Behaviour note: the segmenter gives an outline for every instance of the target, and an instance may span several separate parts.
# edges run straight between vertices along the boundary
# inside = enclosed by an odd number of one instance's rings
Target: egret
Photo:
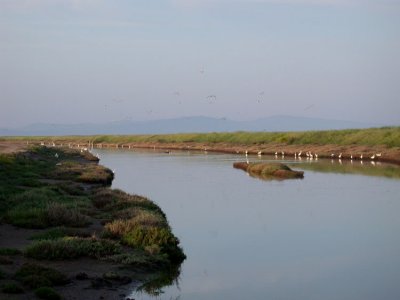
[[[261,158],[262,154],[262,151],[258,151],[257,155],[258,153],[258,157],[259,155]]]
[[[248,154],[248,150],[245,150],[245,155],[247,158]]]
[[[332,159],[335,155],[333,152],[331,155],[331,157]]]
[[[373,160],[375,159],[375,154],[374,154],[370,157],[372,161]]]
[[[301,150],[298,154],[298,157],[301,157],[302,153],[302,152]]]
[[[342,157],[342,153],[340,153],[338,157],[340,160]]]
[[[382,153],[378,153],[377,152],[376,157],[381,157],[382,155]]]
[[[360,158],[361,161],[363,159],[363,155],[361,153]]]

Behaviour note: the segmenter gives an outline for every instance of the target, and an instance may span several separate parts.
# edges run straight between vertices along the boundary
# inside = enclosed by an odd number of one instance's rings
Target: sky
[[[126,120],[138,121],[193,116],[206,116],[239,120],[250,120],[277,115],[286,115],[348,120],[381,124],[400,124],[400,0],[142,0],[0,0],[0,127],[14,128],[34,123],[96,123]]]

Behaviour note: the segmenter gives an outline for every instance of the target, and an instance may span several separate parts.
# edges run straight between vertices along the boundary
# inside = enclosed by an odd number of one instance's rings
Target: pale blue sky
[[[173,0],[0,0],[0,127],[15,127],[37,122],[56,123],[100,122],[126,119],[141,120],[199,115],[244,120],[284,114],[400,125],[400,0],[388,0]]]

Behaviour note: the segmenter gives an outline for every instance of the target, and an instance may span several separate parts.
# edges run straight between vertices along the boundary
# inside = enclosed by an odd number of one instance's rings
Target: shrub
[[[57,227],[48,230],[44,232],[42,232],[35,234],[30,237],[31,240],[53,240],[61,238],[68,236],[73,237],[90,237],[91,235],[89,232],[80,230],[78,229],[61,227]]]
[[[8,283],[3,285],[1,290],[2,290],[3,293],[12,294],[17,294],[24,293],[24,290],[18,285],[14,283]]]
[[[123,214],[127,214],[123,217],[129,217],[130,215],[134,215],[129,219],[118,219],[109,223],[105,224],[105,230],[109,232],[112,236],[119,237],[123,236],[134,230],[139,226],[146,227],[157,227],[168,228],[165,218],[164,220],[161,216],[153,212],[149,212],[141,209],[127,209],[120,213]]]
[[[0,255],[10,255],[8,256],[18,255],[22,253],[20,250],[13,248],[0,248]]]
[[[41,240],[34,243],[27,247],[25,251],[25,256],[40,259],[48,259],[53,260],[66,259],[70,259],[82,257],[89,257],[98,258],[109,255],[120,253],[121,249],[119,243],[109,240],[93,238],[66,237],[54,240]]]
[[[157,245],[162,247],[168,244],[177,245],[179,240],[173,235],[169,229],[165,228],[139,226],[138,226],[137,226],[122,236],[123,242],[130,246],[142,248],[149,246]]]
[[[49,287],[41,287],[35,290],[35,294],[38,298],[48,300],[59,300],[63,298],[53,289]]]
[[[0,280],[5,278],[5,276],[6,276],[4,272],[0,269]]]
[[[44,286],[63,285],[67,284],[69,281],[67,277],[62,273],[56,270],[38,265],[33,263],[26,263],[15,273],[15,278],[20,281],[25,285],[31,288],[35,288]]]
[[[53,226],[65,225],[69,226],[78,227],[82,227],[89,224],[89,218],[86,216],[81,214],[77,208],[67,208],[64,204],[53,202],[47,205],[46,213],[47,223]]]

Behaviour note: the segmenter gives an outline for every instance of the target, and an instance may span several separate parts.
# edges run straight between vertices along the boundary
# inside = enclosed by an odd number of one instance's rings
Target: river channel
[[[162,293],[157,296],[133,291],[130,296],[137,300],[154,299],[291,299],[302,300],[323,299],[360,300],[377,299],[396,300],[400,298],[400,167],[376,163],[331,160],[307,161],[284,160],[291,168],[304,171],[304,179],[277,181],[267,181],[248,176],[245,172],[231,167],[234,162],[245,160],[244,156],[225,154],[179,151],[168,153],[162,151],[93,149],[102,158],[100,163],[115,171],[114,188],[146,196],[158,204],[166,214],[175,235],[179,237],[187,258],[174,285],[162,288]],[[275,161],[274,157],[254,157],[249,160]]]

